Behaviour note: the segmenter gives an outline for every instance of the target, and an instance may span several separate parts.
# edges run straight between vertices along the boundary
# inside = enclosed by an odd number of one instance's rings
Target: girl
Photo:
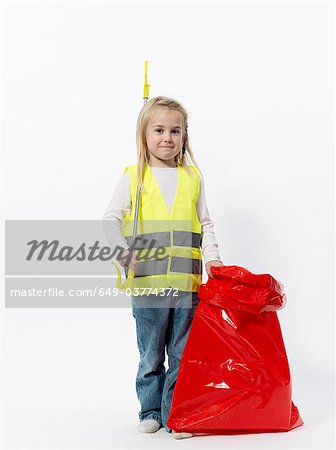
[[[154,433],[162,426],[177,439],[191,437],[192,433],[178,433],[168,427],[167,423],[180,361],[198,302],[197,293],[202,280],[202,253],[208,276],[212,277],[211,266],[223,265],[220,259],[213,224],[209,216],[204,194],[204,184],[189,143],[187,113],[184,107],[174,99],[161,96],[148,100],[140,112],[137,123],[137,138],[138,164],[127,168],[116,188],[108,209],[103,218],[108,220],[110,245],[125,247],[124,257],[128,255],[128,250],[132,242],[132,235],[137,186],[141,187],[137,234],[142,240],[144,249],[152,241],[156,250],[160,247],[166,250],[165,257],[140,261],[135,252],[128,265],[135,272],[132,300],[132,311],[136,326],[137,342],[140,358],[136,380],[136,390],[140,405],[138,432]],[[166,349],[168,357],[168,372],[164,365]],[[125,262],[120,261],[121,265],[125,266]],[[143,288],[148,288],[145,294]]]

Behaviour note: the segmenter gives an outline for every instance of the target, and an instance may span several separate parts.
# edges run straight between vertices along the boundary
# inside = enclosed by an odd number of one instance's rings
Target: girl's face
[[[176,165],[174,159],[177,154],[181,151],[183,144],[183,131],[182,127],[183,123],[183,117],[182,113],[164,106],[158,106],[152,118],[148,123],[146,133],[146,141],[150,156],[149,163],[151,166],[164,167],[175,167]]]

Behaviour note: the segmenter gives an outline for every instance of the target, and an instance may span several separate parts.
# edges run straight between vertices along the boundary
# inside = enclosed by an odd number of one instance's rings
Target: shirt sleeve
[[[103,223],[104,233],[108,242],[113,250],[117,246],[128,249],[129,247],[123,234],[122,229],[124,218],[127,212],[132,210],[131,209],[130,178],[127,172],[118,182],[106,211],[102,217]]]
[[[202,229],[202,252],[205,264],[209,262],[214,260],[221,261],[215,234],[214,225],[210,217],[206,202],[204,185],[202,177],[201,178],[200,191],[197,206],[197,211],[199,219]]]

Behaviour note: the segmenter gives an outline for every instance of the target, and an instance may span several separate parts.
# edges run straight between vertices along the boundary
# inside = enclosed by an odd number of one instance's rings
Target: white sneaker
[[[184,432],[177,432],[173,430],[172,429],[172,434],[175,439],[183,439],[190,438],[194,436],[192,433]]]
[[[149,420],[144,420],[139,423],[137,427],[137,431],[144,433],[154,433],[159,430],[159,429],[161,426],[160,422],[157,421],[153,419],[147,419]]]

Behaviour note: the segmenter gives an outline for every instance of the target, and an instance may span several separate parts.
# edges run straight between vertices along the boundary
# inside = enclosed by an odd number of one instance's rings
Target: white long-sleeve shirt
[[[130,177],[127,171],[117,184],[107,210],[103,216],[103,220],[109,220],[109,222],[104,222],[104,228],[107,239],[112,248],[119,246],[125,248],[129,248],[126,240],[122,232],[122,226],[126,213],[131,211]],[[201,179],[200,191],[197,206],[198,217],[202,228],[202,253],[205,264],[210,261],[216,260],[221,261],[220,257],[214,229],[214,225],[211,219],[210,219],[205,197],[203,181]],[[170,212],[174,202],[178,179],[178,168],[164,168],[151,166],[151,168],[160,189]]]

